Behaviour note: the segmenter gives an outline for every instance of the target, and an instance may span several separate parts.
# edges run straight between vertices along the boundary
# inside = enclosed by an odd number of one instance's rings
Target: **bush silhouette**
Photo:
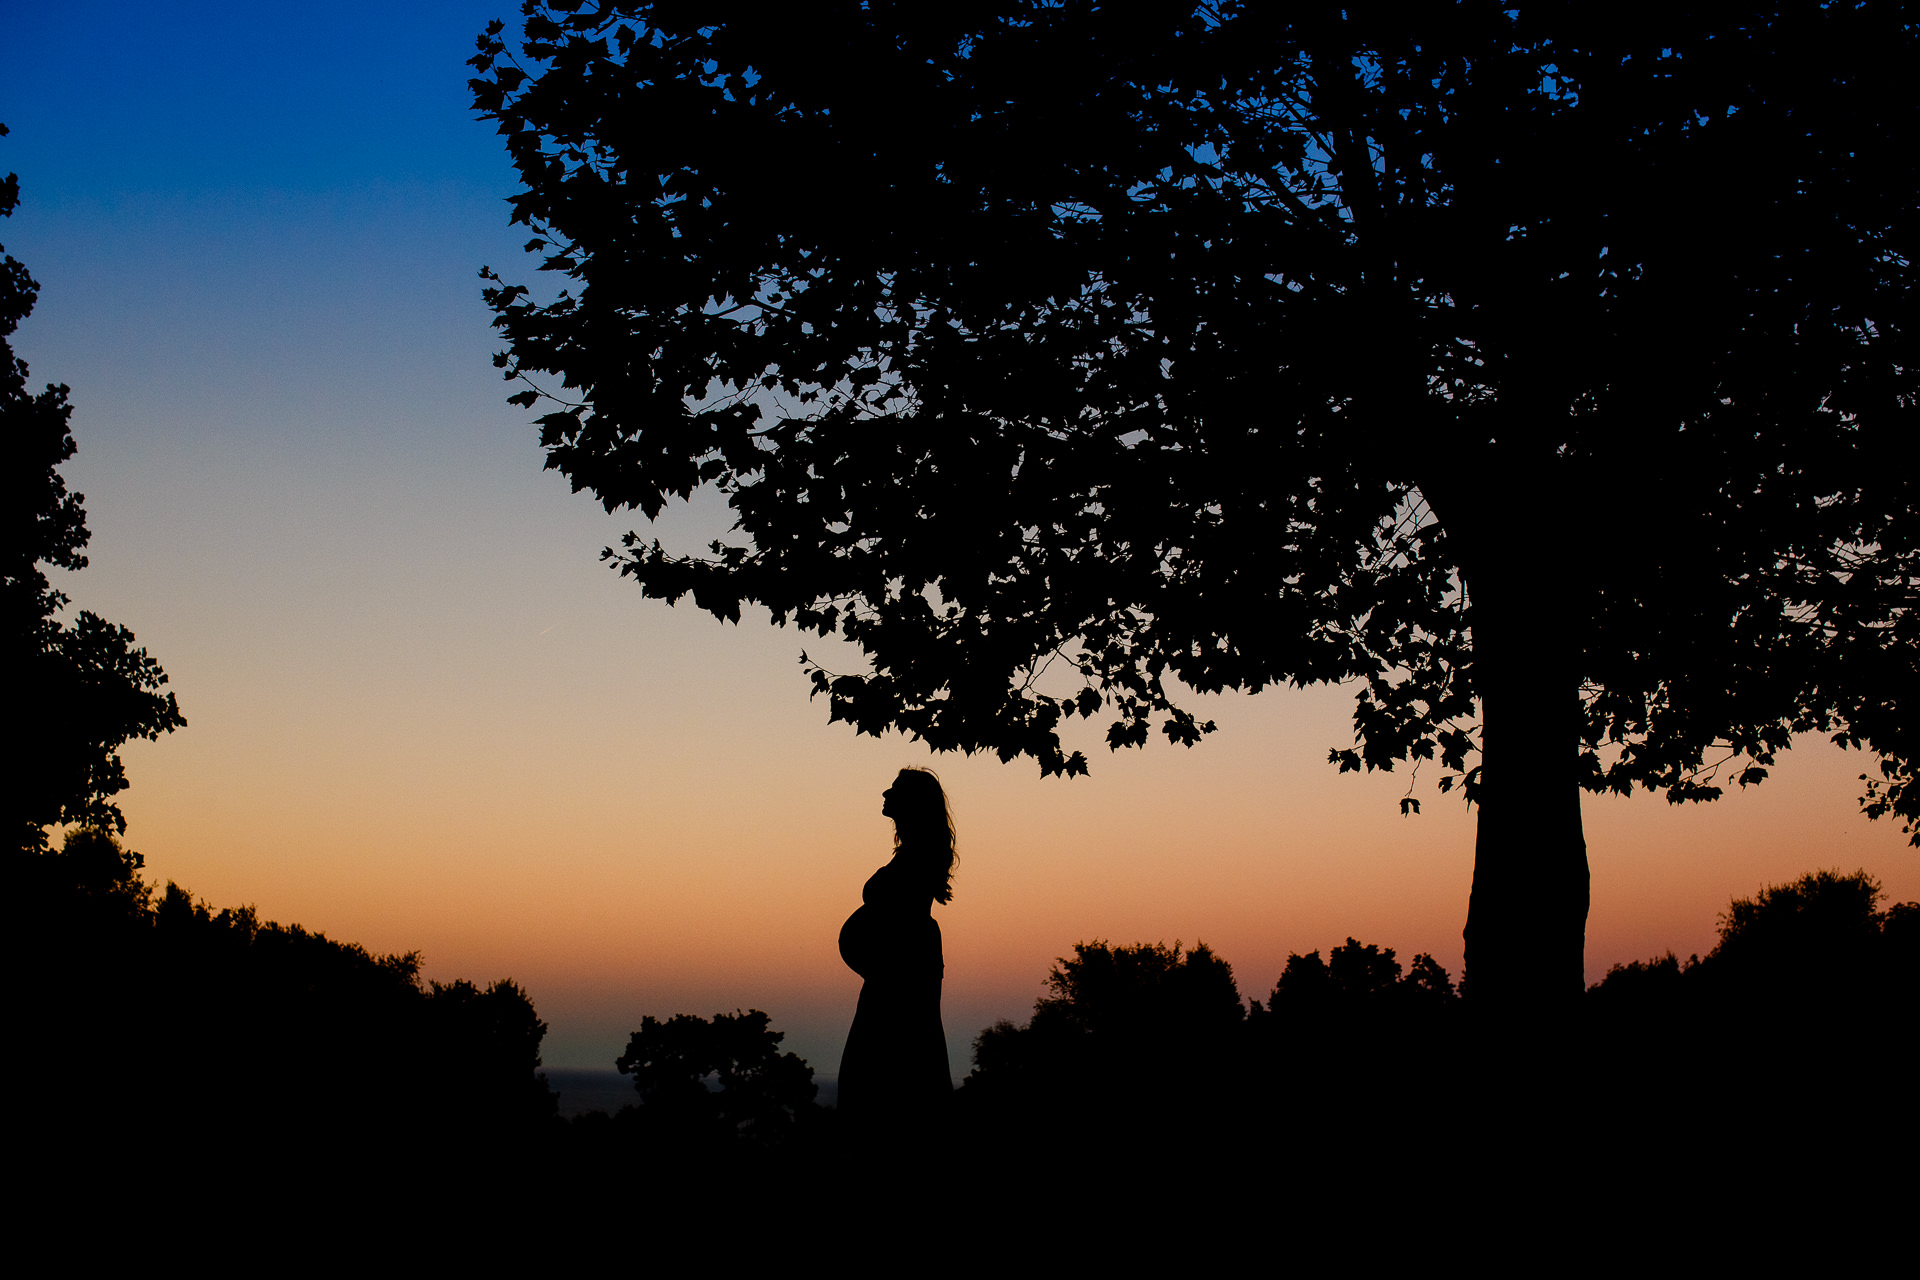
[[[779,1143],[791,1134],[799,1114],[811,1108],[817,1089],[810,1066],[796,1054],[778,1050],[785,1033],[771,1030],[767,1013],[752,1010],[708,1019],[682,1014],[662,1021],[648,1015],[615,1065],[621,1073],[632,1075],[642,1103],[636,1119],[655,1137],[682,1144],[707,1146],[737,1140],[763,1144]]]
[[[244,1148],[253,1143],[298,1145],[319,1163],[378,1151],[444,1159],[510,1151],[552,1125],[557,1099],[538,1073],[545,1028],[525,991],[512,982],[422,984],[418,952],[380,956],[303,928],[263,920],[252,906],[216,910],[171,882],[156,894],[138,876],[143,861],[106,831],[70,831],[60,852],[14,851],[9,885],[27,920],[16,933],[28,995],[26,1015],[39,1041],[60,1051],[70,1089],[91,1100],[85,1114],[46,1121],[58,1141],[120,1149],[139,1142]]]

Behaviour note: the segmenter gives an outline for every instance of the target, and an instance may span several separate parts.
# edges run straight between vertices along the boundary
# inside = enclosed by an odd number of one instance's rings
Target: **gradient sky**
[[[940,913],[949,965],[944,1014],[957,1075],[981,1026],[1027,1015],[1051,961],[1079,940],[1207,942],[1234,965],[1243,996],[1265,996],[1289,954],[1359,939],[1438,958],[1457,978],[1471,866],[1472,815],[1421,778],[1422,816],[1399,816],[1407,776],[1338,776],[1325,755],[1350,741],[1351,693],[1335,688],[1194,700],[1222,728],[1201,746],[1107,754],[1097,726],[1084,731],[1093,777],[1041,781],[1032,762],[939,757],[902,738],[856,738],[808,697],[797,654],[826,648],[750,614],[738,628],[646,599],[597,560],[637,519],[607,516],[543,467],[529,413],[506,404],[477,269],[533,281],[504,202],[515,181],[497,138],[467,107],[472,38],[510,3],[271,4],[7,5],[0,51],[0,172],[18,172],[23,201],[0,238],[43,285],[38,308],[13,339],[35,380],[70,384],[79,452],[63,474],[87,498],[92,566],[63,584],[80,607],[130,627],[169,673],[189,728],[127,749],[129,838],[156,879],[382,952],[421,949],[430,978],[518,979],[549,1023],[548,1065],[608,1067],[642,1017],[762,1007],[817,1070],[834,1071],[860,981],[838,961],[836,931],[890,845],[879,796],[901,764],[932,764],[951,792],[962,841],[955,902]],[[1727,901],[1817,867],[1868,868],[1897,900],[1920,899],[1920,858],[1893,827],[1857,815],[1858,777],[1873,761],[1814,741],[1795,748],[1763,788],[1679,810],[1651,796],[1586,801],[1594,890],[1586,973],[1665,951],[1705,952]],[[666,518],[659,535],[682,545],[725,526],[724,511],[699,503]]]

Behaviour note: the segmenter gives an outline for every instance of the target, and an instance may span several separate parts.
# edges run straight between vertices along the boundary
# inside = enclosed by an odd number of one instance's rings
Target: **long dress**
[[[838,941],[844,962],[865,979],[840,1065],[839,1106],[842,1114],[868,1124],[927,1118],[952,1094],[952,1080],[939,1007],[944,970],[940,929],[931,913],[932,897],[927,878],[900,855],[874,873],[863,888],[863,904],[844,924]]]

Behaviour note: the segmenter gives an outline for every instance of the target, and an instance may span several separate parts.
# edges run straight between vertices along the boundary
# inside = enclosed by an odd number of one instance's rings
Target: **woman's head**
[[[895,848],[928,859],[938,878],[932,897],[943,903],[951,900],[952,867],[957,858],[955,851],[956,837],[946,796],[936,775],[927,769],[905,768],[900,771],[892,785],[883,795],[883,813],[895,823]]]

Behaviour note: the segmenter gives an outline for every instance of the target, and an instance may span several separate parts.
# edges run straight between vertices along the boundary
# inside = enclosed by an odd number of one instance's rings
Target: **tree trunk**
[[[1567,628],[1575,624],[1566,605],[1565,563],[1550,568],[1523,551],[1506,564],[1488,567],[1470,582],[1473,637],[1473,680],[1481,702],[1481,767],[1475,866],[1465,936],[1464,992],[1478,1009],[1502,1014],[1570,1008],[1584,988],[1584,937],[1589,904],[1589,874],[1580,808],[1579,677]]]

